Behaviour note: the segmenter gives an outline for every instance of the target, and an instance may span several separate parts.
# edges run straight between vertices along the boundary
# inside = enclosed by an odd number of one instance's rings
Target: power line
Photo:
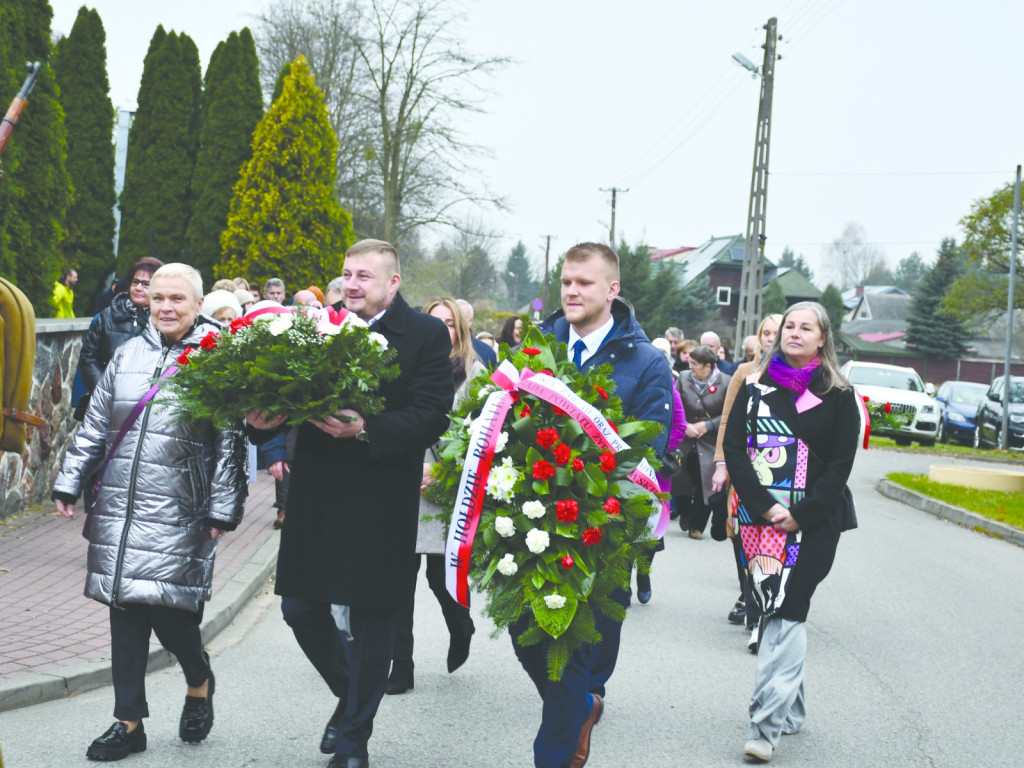
[[[816,172],[772,172],[771,176],[804,177],[928,177],[941,176],[1006,175],[1005,169],[998,171],[904,171],[882,172],[840,171],[832,172],[828,171]]]

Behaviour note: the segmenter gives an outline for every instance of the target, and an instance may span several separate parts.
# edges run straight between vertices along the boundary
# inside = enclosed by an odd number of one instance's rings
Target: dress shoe
[[[207,697],[196,697],[187,695],[180,719],[179,730],[179,735],[182,741],[189,743],[199,743],[207,737],[213,725],[214,715],[212,700],[215,690],[215,679],[211,670],[209,681]]]
[[[642,574],[638,573],[636,577],[637,587],[637,597],[640,604],[645,605],[650,601],[652,594],[651,578],[649,574]]]
[[[703,532],[695,529],[691,529],[688,534],[689,538],[696,540],[701,540],[703,537]]]
[[[773,745],[762,736],[758,738],[746,741],[744,747],[744,754],[761,762],[767,762],[771,761],[773,754]]]
[[[733,606],[728,615],[728,622],[735,624],[743,624],[746,620],[746,610],[745,603],[742,597],[740,597]]]
[[[88,759],[100,761],[114,761],[123,759],[132,753],[145,751],[147,747],[147,740],[143,724],[139,722],[135,729],[130,732],[126,723],[117,721],[102,735],[93,741],[86,753]]]
[[[368,768],[369,764],[368,758],[339,755],[335,755],[329,762],[327,768]]]
[[[414,688],[413,662],[409,661],[393,661],[391,671],[388,680],[386,691],[386,695],[400,695]]]
[[[588,716],[581,727],[576,750],[571,768],[583,768],[589,758],[591,733],[594,726],[600,717],[603,704],[601,696],[594,694],[589,694],[593,702]]]
[[[338,724],[340,721],[343,710],[343,702],[339,700],[335,710],[325,727],[320,746],[320,751],[324,754],[334,754],[336,749],[338,733]]]
[[[447,669],[449,673],[452,673],[462,666],[468,658],[469,654],[471,638],[475,632],[475,628],[471,623],[460,631],[451,635],[449,648],[447,658]],[[412,687],[411,682],[411,672],[410,675],[410,688]]]

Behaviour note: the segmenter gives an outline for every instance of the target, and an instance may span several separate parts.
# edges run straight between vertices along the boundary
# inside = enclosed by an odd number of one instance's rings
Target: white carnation
[[[507,445],[509,438],[508,433],[504,431],[500,433],[496,442],[495,453],[501,453]]]
[[[504,537],[512,536],[515,532],[514,522],[511,518],[504,516],[496,516],[494,524],[494,528],[498,534]]]
[[[386,338],[381,334],[376,332],[370,332],[369,337],[370,341],[382,349],[388,349],[388,342]]]
[[[508,553],[503,556],[497,563],[497,570],[502,574],[506,576],[512,576],[519,570],[512,554]]]
[[[511,457],[505,457],[500,465],[493,466],[488,477],[486,490],[487,494],[498,501],[511,502],[514,497],[514,486],[521,476],[513,464]]]
[[[566,604],[566,599],[564,596],[557,594],[544,595],[544,599],[546,606],[550,609],[554,610],[561,609]]]
[[[540,501],[533,500],[525,503],[522,508],[523,514],[532,519],[538,519],[544,516],[546,512],[544,505]]]
[[[276,336],[280,335],[290,329],[293,323],[293,319],[291,314],[278,314],[269,322],[268,329],[272,335]]]
[[[526,534],[525,540],[527,547],[533,554],[540,554],[547,548],[550,542],[549,534],[545,531],[538,529],[533,529]]]

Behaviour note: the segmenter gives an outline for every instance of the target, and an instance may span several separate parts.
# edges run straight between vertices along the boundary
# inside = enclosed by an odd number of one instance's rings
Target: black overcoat
[[[826,577],[833,563],[839,539],[844,501],[842,492],[851,471],[860,438],[860,413],[855,390],[835,388],[825,393],[818,376],[812,379],[809,390],[821,398],[821,402],[801,413],[797,412],[793,392],[776,384],[766,372],[761,374],[760,383],[776,389],[762,398],[810,449],[807,471],[806,496],[789,510],[803,532],[799,555],[786,589],[786,597],[776,616],[796,621],[806,620],[811,598],[817,585]],[[759,517],[777,502],[761,484],[749,458],[747,446],[747,409],[751,388],[749,384],[740,388],[730,412],[723,447],[732,484],[752,517]]]
[[[276,591],[279,595],[335,604],[375,607],[388,612],[403,604],[412,583],[424,451],[446,431],[454,390],[450,359],[451,345],[448,330],[440,320],[412,309],[398,294],[384,316],[373,326],[397,352],[400,377],[380,387],[385,399],[385,412],[365,419],[369,442],[329,436],[308,422],[299,427],[278,561]]]

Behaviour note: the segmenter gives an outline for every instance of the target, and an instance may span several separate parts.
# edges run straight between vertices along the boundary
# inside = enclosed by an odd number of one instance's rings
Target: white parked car
[[[936,440],[940,413],[938,404],[913,368],[868,362],[848,361],[839,370],[855,387],[858,393],[874,402],[891,404],[893,414],[904,417],[908,423],[898,431],[894,432],[879,428],[875,434],[890,434],[898,445],[909,445],[913,439],[923,446],[933,446]]]

